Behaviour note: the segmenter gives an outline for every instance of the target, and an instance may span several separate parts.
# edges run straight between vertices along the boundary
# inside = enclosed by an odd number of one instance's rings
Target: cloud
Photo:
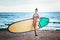
[[[26,4],[29,2],[26,0],[0,0],[0,6],[14,6]]]
[[[35,11],[33,10],[37,7],[39,10],[39,11],[43,12],[54,11],[55,12],[56,11],[60,11],[60,0],[0,0],[0,11]]]

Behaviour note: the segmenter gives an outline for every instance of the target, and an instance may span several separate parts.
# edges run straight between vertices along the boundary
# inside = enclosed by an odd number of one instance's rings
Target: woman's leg
[[[37,36],[36,25],[37,24],[34,24],[34,28],[35,36]]]

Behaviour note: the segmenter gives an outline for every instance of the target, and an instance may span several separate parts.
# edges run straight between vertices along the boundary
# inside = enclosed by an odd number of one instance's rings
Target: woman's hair
[[[38,10],[37,7],[35,10],[39,11]]]
[[[35,13],[39,12],[38,11],[37,7],[35,10]]]

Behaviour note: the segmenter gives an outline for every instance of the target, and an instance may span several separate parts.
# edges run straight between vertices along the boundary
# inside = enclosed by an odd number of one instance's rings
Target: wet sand
[[[32,31],[24,33],[12,33],[7,30],[0,30],[0,40],[60,40],[60,31],[37,31],[38,35],[39,36],[35,36],[34,34],[34,31]]]

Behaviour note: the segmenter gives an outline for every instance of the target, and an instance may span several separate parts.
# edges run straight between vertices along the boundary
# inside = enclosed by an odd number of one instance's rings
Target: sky
[[[38,8],[38,11],[41,12],[60,12],[60,0],[0,0],[0,12],[34,12],[35,8]]]

